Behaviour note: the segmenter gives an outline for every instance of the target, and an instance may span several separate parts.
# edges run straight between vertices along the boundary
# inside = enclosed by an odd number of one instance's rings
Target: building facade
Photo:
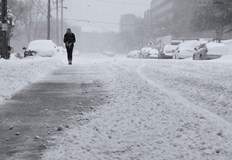
[[[145,31],[147,42],[149,42],[151,38],[151,9],[148,9],[144,14],[144,23],[146,31]]]
[[[202,6],[209,4],[207,3],[211,3],[215,0],[153,0],[151,3],[151,7],[150,11],[151,17],[151,29],[150,27],[152,37],[156,38],[168,35],[172,35],[173,39],[190,39],[198,38],[200,34],[193,31],[191,22],[193,18],[196,8]],[[206,34],[205,36],[209,35]]]

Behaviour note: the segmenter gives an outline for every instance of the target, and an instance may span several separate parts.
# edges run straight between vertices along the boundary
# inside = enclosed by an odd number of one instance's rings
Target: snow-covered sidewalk
[[[65,59],[65,55],[58,55],[60,56],[56,56],[49,58],[35,57],[31,57],[24,59],[18,59],[14,57],[11,58],[13,59],[7,60],[1,59],[0,62],[0,103],[3,103],[4,100],[12,98],[11,97],[11,96],[26,86],[40,79],[44,76],[49,73],[53,70],[63,65],[63,59]]]
[[[110,94],[108,98],[108,103],[100,107],[100,109],[94,112],[74,117],[72,124],[77,124],[81,121],[87,122],[80,126],[73,126],[62,135],[55,137],[51,143],[56,143],[56,146],[49,148],[43,156],[43,160],[61,160],[65,159],[86,160],[111,160],[115,159],[128,160],[153,160],[167,160],[171,159],[180,160],[232,160],[232,124],[206,107],[203,107],[190,98],[194,94],[183,94],[181,88],[181,84],[188,90],[184,82],[177,85],[174,85],[185,77],[192,78],[198,77],[202,82],[205,76],[201,76],[203,71],[201,67],[206,67],[204,69],[209,77],[214,78],[213,72],[217,66],[223,67],[223,70],[218,70],[217,75],[220,71],[221,83],[227,84],[228,73],[229,71],[231,76],[230,68],[231,62],[227,61],[220,62],[220,60],[205,62],[167,61],[145,60],[134,60],[112,59],[112,61],[108,62],[101,66],[101,72],[104,72],[105,77],[98,77],[105,85],[106,89]],[[192,69],[195,75],[190,74],[186,74],[184,70],[188,71]],[[196,83],[191,83],[190,89],[195,88]],[[208,84],[214,86],[215,81],[208,81]],[[198,90],[189,90],[189,93],[193,93],[198,92]],[[214,93],[214,89],[209,94],[207,89],[205,95]],[[174,78],[172,73],[180,73]]]

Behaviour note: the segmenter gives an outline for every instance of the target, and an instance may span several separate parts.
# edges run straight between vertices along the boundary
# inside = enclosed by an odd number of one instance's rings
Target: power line
[[[81,22],[88,23],[103,24],[110,25],[114,25],[121,26],[119,25],[128,26],[133,26],[137,24],[133,23],[124,23],[112,22],[100,21],[88,20],[74,19],[67,19],[66,17],[66,20],[69,20],[75,22]],[[149,25],[141,23],[139,24],[142,24],[144,26],[149,27],[153,25]]]
[[[150,4],[149,2],[148,4],[142,3],[129,2],[121,1],[116,1],[102,0],[98,0],[97,2],[103,3],[107,3],[121,5],[127,5],[142,6],[149,6]],[[95,0],[90,0],[93,1]]]
[[[35,0],[35,1],[37,4],[41,9],[42,10],[45,12],[47,12],[44,5],[43,7],[41,4],[42,3],[41,0]]]
[[[115,1],[101,0],[97,0],[102,2],[105,3],[111,3],[123,5],[131,5],[142,6],[140,5],[144,6],[148,6],[150,3],[149,4],[141,3],[130,2],[120,1]]]
[[[145,7],[143,6],[149,7],[150,5],[150,3],[139,3],[131,2],[119,1],[115,1],[101,0],[97,0],[97,2],[98,3],[113,4],[120,5],[125,6],[123,5],[136,6],[142,6]],[[80,1],[79,0],[80,3],[78,4],[84,4],[82,3],[86,4],[87,3],[89,5],[91,5],[92,2],[85,1],[86,2]],[[93,1],[95,4],[96,2],[95,0],[94,0],[90,0],[88,1]]]
[[[66,20],[69,20],[75,22],[79,22],[92,23],[106,24],[113,25],[121,25],[118,23],[114,22],[110,22],[96,21],[85,20],[77,19],[72,19],[66,18]]]
[[[40,14],[47,15],[45,14],[46,12],[43,7],[42,9],[42,6],[38,5],[37,0],[33,0],[31,1],[36,8],[42,13]],[[35,4],[35,2],[36,2],[36,3]]]

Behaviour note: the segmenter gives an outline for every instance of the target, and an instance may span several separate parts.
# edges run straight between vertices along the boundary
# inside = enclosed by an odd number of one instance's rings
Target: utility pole
[[[58,0],[56,0],[56,31],[57,45],[61,44],[60,43],[59,36],[59,5]]]
[[[50,19],[51,21],[51,0],[48,0],[48,9],[47,22],[47,39],[50,40],[51,39],[50,35],[50,31],[51,27],[50,29],[51,22]]]
[[[63,38],[62,38],[64,33],[63,32],[63,21],[64,17],[62,16],[64,16],[63,11],[64,7],[63,9],[63,1],[65,0],[61,0],[61,44],[64,44],[63,43],[62,39],[63,40]],[[60,45],[62,46],[64,45]]]
[[[2,20],[1,18],[2,22],[2,43],[1,58],[8,59],[10,58],[10,52],[8,52],[8,41],[7,32],[8,28],[7,19],[8,18],[7,11],[7,0],[1,0],[2,10]]]

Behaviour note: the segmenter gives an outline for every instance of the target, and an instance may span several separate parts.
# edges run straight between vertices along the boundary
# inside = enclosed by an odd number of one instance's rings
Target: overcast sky
[[[64,6],[68,7],[68,9],[64,11],[65,17],[71,25],[77,25],[81,26],[83,31],[118,31],[119,25],[118,25],[120,18],[120,14],[130,13],[134,14],[140,17],[143,17],[144,12],[150,7],[150,4],[151,0],[65,0],[64,2]],[[87,20],[91,21],[90,23],[82,22],[75,22],[75,18],[77,20]],[[108,23],[114,23],[112,24],[106,24]]]

